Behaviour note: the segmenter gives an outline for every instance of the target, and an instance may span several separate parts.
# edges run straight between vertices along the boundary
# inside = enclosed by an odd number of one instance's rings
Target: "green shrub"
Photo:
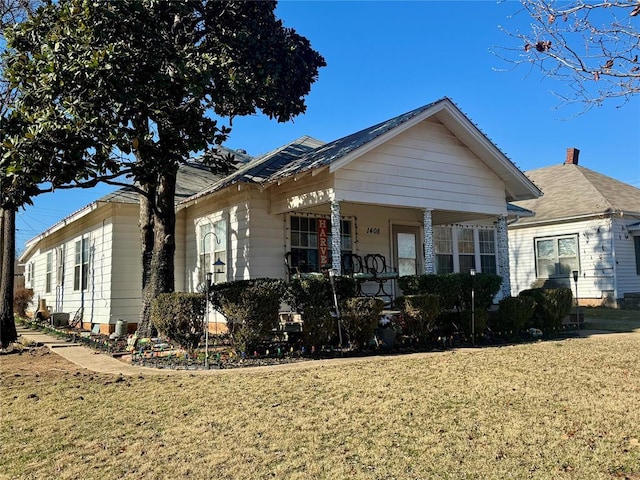
[[[434,294],[420,294],[418,295],[407,295],[397,299],[397,303],[403,312],[406,332],[422,342],[427,340],[428,334],[436,328],[437,317],[440,312],[440,306],[439,297]]]
[[[288,284],[285,300],[291,307],[301,315],[303,323],[302,336],[304,344],[308,347],[326,345],[337,333],[337,321],[333,313],[335,309],[333,294],[330,279],[323,277],[296,279]],[[356,283],[352,278],[342,276],[333,278],[338,302],[346,298],[354,297],[356,289]]]
[[[573,296],[570,288],[560,288],[546,289],[539,288],[521,291],[519,296],[525,296],[533,298],[536,303],[534,314],[532,318],[531,326],[538,328],[544,331],[546,329],[559,329],[562,325],[563,319],[570,313],[573,302]]]
[[[280,279],[264,279],[244,280],[224,283],[213,286],[211,297],[214,307],[225,316],[234,347],[238,352],[249,352],[256,347],[258,343],[270,335],[272,330],[278,326],[280,305],[286,288],[286,283]]]
[[[505,297],[499,303],[498,317],[495,320],[494,327],[496,331],[503,332],[512,331],[517,333],[523,330],[529,323],[535,312],[536,302],[533,297],[524,295],[516,297]]]
[[[341,322],[345,332],[349,338],[350,342],[364,348],[373,337],[375,330],[379,324],[382,311],[384,307],[384,302],[382,299],[369,297],[355,297],[344,300],[341,305]]]
[[[176,342],[183,348],[191,353],[196,349],[203,333],[203,326],[206,304],[206,298],[204,294],[196,293],[189,293],[176,292],[159,294],[152,302],[151,319],[152,324],[158,331],[160,335],[165,336]]]
[[[473,284],[475,291],[475,302],[476,310],[486,310],[493,304],[493,299],[500,289],[502,278],[498,275],[483,273],[479,273],[473,277],[466,273],[452,273],[443,275],[427,274],[401,277],[398,281],[400,287],[405,295],[428,294],[433,294],[438,296],[440,300],[440,306],[442,310],[454,310],[463,311],[471,308],[471,289]]]
[[[16,315],[22,318],[26,317],[26,311],[33,302],[33,296],[34,294],[33,289],[23,288],[17,288],[14,293],[14,304],[13,308]]]
[[[470,309],[461,312],[460,318],[461,320],[461,326],[464,333],[469,337],[473,332],[477,336],[485,332],[487,328],[489,314],[486,309],[476,310],[474,315]]]

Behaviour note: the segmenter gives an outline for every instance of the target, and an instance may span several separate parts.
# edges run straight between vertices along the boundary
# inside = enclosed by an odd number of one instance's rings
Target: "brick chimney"
[[[578,160],[580,151],[576,148],[568,148],[567,150],[565,164],[569,164],[578,165]]]

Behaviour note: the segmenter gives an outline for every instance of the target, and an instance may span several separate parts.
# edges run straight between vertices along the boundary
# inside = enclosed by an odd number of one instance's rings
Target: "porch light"
[[[223,273],[223,271],[221,269],[222,266],[223,268],[226,264],[219,258],[213,263],[214,267],[216,267],[216,273]],[[212,275],[211,273],[207,273],[208,276]],[[210,278],[208,281],[210,285],[211,283]]]

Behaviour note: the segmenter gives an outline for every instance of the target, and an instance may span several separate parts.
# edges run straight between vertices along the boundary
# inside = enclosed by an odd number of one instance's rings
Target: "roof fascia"
[[[20,256],[18,260],[21,262],[31,254],[31,253],[41,241],[50,235],[62,229],[68,225],[86,216],[90,213],[105,205],[110,205],[115,202],[109,202],[95,201],[62,219],[48,229],[26,242],[26,247],[24,252]]]
[[[511,201],[530,199],[541,197],[543,192],[518,168],[505,156],[503,152],[480,131],[477,126],[466,117],[454,104],[450,102],[450,107],[446,108],[446,112],[450,114],[459,126],[463,127],[465,133],[492,158],[497,160],[500,166],[506,169],[518,181],[525,186],[530,193],[528,196],[516,195],[513,191],[508,188],[509,183],[506,178],[493,168],[491,169],[495,172],[505,181],[505,187],[510,195],[513,197]],[[485,160],[487,156],[479,154],[476,150],[471,150],[482,159]],[[448,124],[447,128],[452,128]]]

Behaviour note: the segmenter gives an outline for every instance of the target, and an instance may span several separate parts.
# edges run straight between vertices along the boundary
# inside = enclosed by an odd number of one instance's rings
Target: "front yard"
[[[189,375],[119,377],[90,373],[63,362],[56,355],[34,352],[0,357],[0,397],[3,401],[0,435],[0,478],[130,478],[331,479],[506,478],[585,479],[640,478],[640,335],[630,334],[540,342],[503,347],[364,359],[336,365],[314,362],[290,371],[222,371],[204,377]]]

